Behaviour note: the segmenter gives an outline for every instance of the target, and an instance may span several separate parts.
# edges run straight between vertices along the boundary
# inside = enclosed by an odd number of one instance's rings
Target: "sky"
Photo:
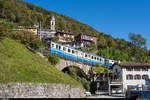
[[[111,35],[116,38],[123,38],[128,41],[129,41],[128,34],[130,32],[137,33],[135,34],[140,34],[145,38],[147,39],[147,49],[149,49],[150,51],[150,0],[23,0],[28,2],[39,6],[48,10],[52,11],[68,16],[77,20],[85,24],[87,24],[95,29],[100,32],[103,32],[107,34]]]

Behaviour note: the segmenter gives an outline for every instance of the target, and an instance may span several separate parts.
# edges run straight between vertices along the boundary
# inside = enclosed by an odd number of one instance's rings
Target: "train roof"
[[[74,50],[78,50],[77,49],[75,49],[70,46],[68,46],[61,44],[51,41],[48,42],[54,42],[52,43],[58,44],[62,46],[68,47]],[[85,52],[80,50],[77,51],[79,51],[93,56],[95,57],[99,57],[105,59],[103,57],[94,55],[90,53]]]

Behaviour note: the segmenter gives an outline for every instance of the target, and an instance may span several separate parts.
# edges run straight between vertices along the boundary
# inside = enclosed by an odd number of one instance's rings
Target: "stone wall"
[[[82,89],[81,88],[69,85],[61,84],[57,84],[41,83],[9,83],[7,84],[0,84],[0,98],[78,98],[83,97],[85,96],[84,92],[86,91]]]
[[[86,75],[88,75],[90,70],[91,70],[92,66],[87,64],[84,64],[81,62],[72,61],[67,59],[61,59],[60,57],[59,62],[59,63],[55,65],[56,68],[61,71],[66,67],[73,66],[75,66],[79,68],[84,71]]]

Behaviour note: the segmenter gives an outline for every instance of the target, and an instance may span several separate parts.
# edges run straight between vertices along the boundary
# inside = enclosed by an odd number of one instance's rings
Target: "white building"
[[[117,86],[121,88],[123,92],[124,92],[130,88],[131,87],[137,86],[140,90],[140,86],[141,88],[144,84],[145,86],[145,80],[149,78],[150,76],[150,63],[117,63],[119,64],[114,64],[112,68],[112,77],[111,81],[109,85],[109,94],[111,94],[111,92],[112,88],[116,86],[117,88]]]
[[[53,31],[55,30],[55,20],[54,16],[52,16],[51,23],[50,24],[52,32]]]
[[[66,42],[70,42],[74,41],[74,37],[73,33],[69,32],[65,32],[63,31],[57,30],[55,36],[57,36],[59,40],[57,41],[65,43]]]
[[[55,26],[55,19],[53,15],[52,18],[50,22],[50,29],[43,29],[41,25],[41,24],[40,22],[40,26],[37,33],[38,33],[38,36],[40,40],[44,39],[53,38],[54,37],[56,33]]]
[[[82,42],[78,42],[72,41],[74,42],[69,42],[63,43],[64,45],[69,46],[70,46],[76,49],[79,49],[85,46],[84,45]]]

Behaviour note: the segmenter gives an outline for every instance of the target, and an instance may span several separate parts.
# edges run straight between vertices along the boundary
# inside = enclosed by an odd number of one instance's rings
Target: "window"
[[[96,57],[93,58],[96,60]]]
[[[134,68],[134,71],[140,71],[140,69],[141,68],[138,67]]]
[[[66,51],[66,49],[67,48],[63,47],[63,51]]]
[[[83,35],[83,39],[85,39],[85,35]]]
[[[126,74],[126,79],[129,80],[133,80],[133,75],[129,75],[131,74],[127,75]]]
[[[141,76],[137,74],[137,75],[134,76],[135,81],[136,80],[140,80],[141,78]]]
[[[143,75],[142,78],[143,79],[145,80],[149,78],[148,75]]]
[[[115,70],[116,74],[118,71],[116,68]]]
[[[100,57],[100,62],[102,60]]]
[[[99,58],[96,59],[99,60]]]
[[[133,71],[133,68],[132,67],[128,67],[127,66],[126,71]]]
[[[72,51],[73,55],[75,52],[73,49]]]
[[[54,48],[54,44],[50,44],[52,45],[50,46]]]
[[[87,58],[87,54],[85,54],[86,59]]]
[[[56,45],[56,49],[60,48],[58,47],[60,46]]]
[[[72,50],[68,49],[68,53],[69,52]]]
[[[61,46],[59,46],[59,50],[61,50]]]
[[[143,66],[142,71],[148,71],[148,67],[144,67]]]
[[[93,59],[93,56],[91,56],[91,59]]]

